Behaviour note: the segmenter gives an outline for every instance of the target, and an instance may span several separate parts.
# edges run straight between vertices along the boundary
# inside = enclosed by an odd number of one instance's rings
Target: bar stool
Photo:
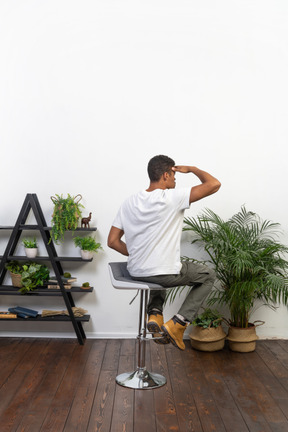
[[[133,280],[128,271],[126,262],[111,262],[108,266],[113,287],[117,289],[138,290],[137,295],[140,291],[139,323],[139,329],[137,337],[138,343],[138,362],[136,371],[121,374],[116,377],[116,381],[119,385],[135,389],[151,389],[160,387],[166,384],[166,378],[160,374],[148,372],[145,365],[146,341],[152,339],[147,337],[147,315],[148,293],[150,289],[158,290],[165,289],[161,285]]]

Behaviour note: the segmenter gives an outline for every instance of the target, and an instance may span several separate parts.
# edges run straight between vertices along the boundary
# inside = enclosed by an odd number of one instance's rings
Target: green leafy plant
[[[82,287],[86,287],[86,288],[90,287],[90,283],[88,282],[86,282],[82,284]]]
[[[51,235],[56,244],[64,240],[64,235],[67,230],[75,231],[78,225],[78,219],[82,216],[81,209],[85,207],[78,202],[83,198],[79,195],[72,197],[69,193],[66,198],[56,194],[55,197],[51,197],[51,199],[54,204],[54,209],[52,217],[52,224]]]
[[[206,309],[205,309],[203,313],[199,314],[192,323],[192,325],[202,327],[205,329],[208,328],[216,328],[220,325],[223,319],[222,315],[216,310],[214,309],[208,308]]]
[[[21,264],[17,261],[14,261],[14,260],[7,263],[6,262],[5,268],[11,272],[11,273],[15,274],[19,274],[21,275],[23,271],[23,268]]]
[[[19,291],[24,294],[34,289],[39,286],[43,286],[44,282],[48,280],[50,275],[49,269],[46,265],[42,265],[32,262],[21,264],[16,261],[12,261],[7,263],[5,267],[12,273],[21,275],[21,280],[23,287],[20,288]]]
[[[230,325],[237,327],[245,328],[249,327],[249,318],[257,300],[275,309],[276,302],[288,303],[288,284],[287,275],[288,263],[283,256],[288,252],[288,248],[277,240],[280,225],[267,220],[262,221],[256,213],[247,210],[243,205],[240,211],[226,221],[211,210],[207,209],[203,214],[195,218],[184,218],[184,231],[190,231],[193,236],[192,243],[198,242],[205,250],[220,282],[220,286],[213,290],[208,298],[208,305],[220,304],[228,306],[230,313]]]
[[[25,293],[31,291],[37,287],[38,286],[43,286],[44,282],[48,280],[49,278],[49,270],[45,265],[41,265],[36,263],[31,263],[27,264],[23,264],[22,280],[23,288],[18,289],[21,293]]]
[[[101,250],[103,250],[103,249],[100,243],[97,243],[94,238],[95,237],[90,236],[82,237],[78,236],[73,239],[76,247],[80,247],[80,249],[88,251],[97,252],[98,252],[99,248]]]
[[[23,241],[22,242],[25,248],[35,248],[39,247],[37,246],[37,242],[35,236],[34,239],[23,239]]]

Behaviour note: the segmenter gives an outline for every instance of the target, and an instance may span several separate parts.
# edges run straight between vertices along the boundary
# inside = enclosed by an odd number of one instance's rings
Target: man
[[[148,330],[156,336],[165,335],[162,339],[154,339],[158,343],[171,343],[179,349],[184,350],[183,334],[188,324],[192,322],[199,308],[212,288],[215,278],[214,271],[205,266],[189,262],[180,262],[180,244],[184,214],[185,209],[189,208],[190,204],[218,191],[221,185],[216,178],[194,166],[175,165],[174,161],[167,156],[159,155],[152,158],[148,164],[148,173],[150,180],[149,188],[130,197],[122,204],[112,225],[108,238],[108,246],[128,257],[127,269],[133,279],[157,283],[167,288],[176,286],[185,285],[193,287],[184,301],[177,315],[164,324],[163,315],[163,305],[165,297],[165,291],[151,291],[148,307]],[[176,183],[175,176],[176,172],[183,173],[192,173],[200,180],[201,184],[188,188],[175,188]],[[125,233],[125,242],[121,239]]]

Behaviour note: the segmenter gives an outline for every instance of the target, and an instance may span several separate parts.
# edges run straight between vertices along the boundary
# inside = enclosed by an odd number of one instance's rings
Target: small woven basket
[[[189,336],[192,348],[202,351],[209,351],[207,352],[217,351],[223,349],[225,344],[226,333],[223,330],[221,325],[216,328],[211,327],[206,329],[199,326],[193,326]]]
[[[22,282],[22,276],[19,274],[15,274],[10,272],[11,277],[12,281],[12,285],[19,288],[23,287]]]

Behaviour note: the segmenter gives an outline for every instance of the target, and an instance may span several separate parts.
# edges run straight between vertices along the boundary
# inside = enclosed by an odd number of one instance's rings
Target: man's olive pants
[[[194,320],[200,307],[211,290],[215,280],[215,272],[206,266],[184,261],[182,264],[181,274],[161,275],[147,277],[135,278],[132,279],[156,283],[161,285],[166,288],[169,288],[179,286],[191,286],[192,288],[187,296],[178,312],[181,315],[190,322]],[[148,314],[153,309],[157,309],[163,312],[163,305],[166,294],[165,290],[150,290],[150,297],[148,305]]]

